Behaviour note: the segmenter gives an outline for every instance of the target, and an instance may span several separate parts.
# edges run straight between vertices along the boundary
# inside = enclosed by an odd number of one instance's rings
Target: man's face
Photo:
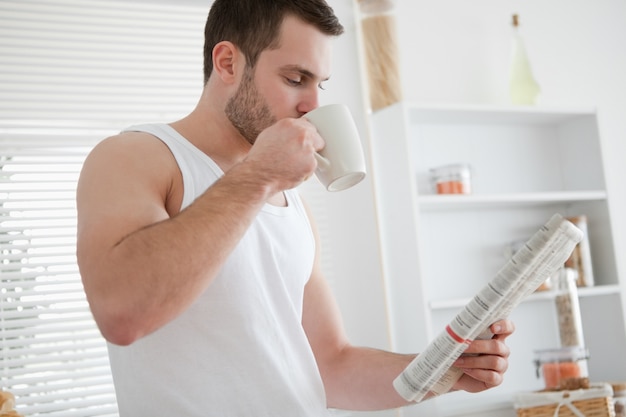
[[[319,106],[319,95],[322,83],[329,78],[332,49],[332,38],[320,32],[316,28],[293,17],[286,17],[281,27],[280,43],[277,49],[266,50],[261,53],[254,70],[246,68],[237,91],[229,100],[226,107],[226,113],[236,129],[252,144],[260,132],[280,119],[287,117],[299,117]]]

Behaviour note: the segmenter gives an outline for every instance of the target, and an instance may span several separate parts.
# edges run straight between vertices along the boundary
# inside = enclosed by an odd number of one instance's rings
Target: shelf
[[[422,105],[418,103],[405,103],[406,107],[409,113],[411,123],[434,124],[513,124],[546,125],[558,124],[582,116],[595,116],[597,110],[592,107],[564,108],[558,107],[524,106],[503,105],[501,106],[479,105]]]
[[[621,288],[617,285],[597,285],[599,286],[578,288],[579,297],[589,297],[606,295],[619,294]],[[454,298],[456,299],[438,300],[430,301],[429,306],[433,310],[462,309],[472,298]],[[523,301],[524,303],[549,300],[553,300],[555,296],[554,291],[547,291],[535,292]]]
[[[519,207],[525,205],[530,205],[534,206],[567,203],[572,203],[584,201],[599,201],[606,200],[607,196],[605,191],[573,191],[526,193],[496,194],[448,195],[426,195],[418,197],[418,201],[420,208],[426,211],[432,210],[455,209],[501,208],[512,207]]]

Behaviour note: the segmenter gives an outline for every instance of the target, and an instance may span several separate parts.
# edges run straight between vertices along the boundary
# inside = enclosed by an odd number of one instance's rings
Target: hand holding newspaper
[[[474,339],[489,337],[488,327],[496,321],[507,317],[514,308],[526,297],[537,289],[544,281],[564,264],[583,235],[582,231],[557,213],[547,223],[540,228],[497,274],[457,315],[446,327],[405,369],[393,382],[394,388],[405,400],[418,402],[422,400],[429,391],[436,395],[447,392],[462,374],[461,370],[451,366]]]

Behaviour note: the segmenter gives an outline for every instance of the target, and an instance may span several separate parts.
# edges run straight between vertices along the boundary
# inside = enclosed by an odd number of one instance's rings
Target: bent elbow
[[[132,344],[140,338],[127,331],[118,329],[112,329],[103,326],[99,326],[100,331],[106,341],[112,344],[120,346],[128,346]]]
[[[118,312],[109,312],[99,311],[92,307],[92,312],[100,332],[106,341],[112,344],[122,346],[126,346],[130,345],[142,337],[143,333],[134,325],[130,314],[125,314]]]

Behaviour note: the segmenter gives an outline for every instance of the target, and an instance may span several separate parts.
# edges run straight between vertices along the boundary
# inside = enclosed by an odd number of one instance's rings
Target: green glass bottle
[[[517,13],[513,17],[513,33],[511,55],[509,85],[509,90],[511,103],[519,105],[532,105],[536,104],[540,93],[540,88],[533,75],[523,39],[519,30],[519,19]]]

